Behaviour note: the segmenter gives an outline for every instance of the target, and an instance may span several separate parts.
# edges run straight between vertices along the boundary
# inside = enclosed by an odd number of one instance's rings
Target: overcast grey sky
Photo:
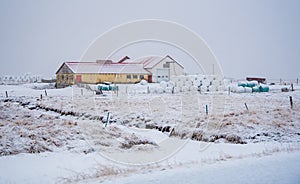
[[[79,60],[91,42],[97,37],[114,26],[139,19],[161,19],[176,22],[189,28],[203,38],[216,56],[223,70],[224,75],[228,77],[243,78],[249,75],[262,76],[273,79],[283,78],[288,79],[300,78],[300,1],[296,0],[279,1],[273,0],[237,0],[203,1],[199,0],[191,1],[162,1],[158,0],[144,1],[137,0],[129,1],[118,1],[114,0],[108,1],[76,0],[38,1],[26,0],[22,1],[0,0],[0,22],[1,28],[0,33],[0,58],[1,64],[0,75],[17,75],[29,72],[46,76],[53,76],[63,61]],[[134,49],[125,49],[126,52],[121,52],[134,58],[140,55],[136,53],[138,49],[148,48],[141,54],[158,54],[150,49],[154,47],[136,45]],[[175,60],[182,57],[175,54]],[[168,52],[167,46],[163,51]],[[173,52],[171,48],[169,54]]]

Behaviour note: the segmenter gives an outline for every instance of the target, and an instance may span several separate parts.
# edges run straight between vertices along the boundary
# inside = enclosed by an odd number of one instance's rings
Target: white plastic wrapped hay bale
[[[197,80],[197,75],[189,75],[188,77],[190,82],[191,80],[192,82],[196,80]]]
[[[192,81],[186,81],[184,84],[184,86],[188,87],[188,88],[192,86],[193,85]]]
[[[183,87],[182,87],[181,91],[183,92],[187,92],[191,89],[189,87],[185,86]]]
[[[189,89],[189,91],[194,92],[198,91],[198,87],[194,86],[191,86]]]
[[[204,79],[202,82],[202,86],[208,87],[209,85],[210,87],[210,81],[208,79]]]
[[[161,94],[164,93],[164,89],[162,87],[158,86],[159,87],[156,87],[155,91],[157,94]]]
[[[168,84],[167,83],[166,81],[161,81],[160,83],[160,87],[164,89],[166,88]]]
[[[238,92],[237,91],[238,86],[234,85],[230,84],[232,85],[227,86],[230,88],[230,91],[236,93],[234,92]]]
[[[220,91],[225,91],[229,89],[227,88],[223,85],[219,85],[221,86],[217,86],[217,90]]]
[[[201,86],[200,89],[201,93],[207,92],[208,88],[207,86]]]
[[[175,82],[171,81],[170,80],[167,84],[167,87],[175,87]]]
[[[252,93],[252,88],[250,87],[244,87],[244,92],[247,93]]]
[[[177,84],[174,86],[179,87],[181,87],[179,88],[183,87],[183,83],[184,85],[183,81],[179,81],[175,83]]]
[[[169,93],[170,94],[174,92],[174,87],[166,87],[165,89],[165,93]]]
[[[174,87],[174,93],[177,93],[181,92],[181,87]]]
[[[217,90],[217,86],[212,85],[208,87],[208,90],[211,92],[216,92]]]
[[[194,81],[193,82],[193,86],[196,86],[197,87],[201,85],[202,84],[201,81],[197,80],[196,80]]]
[[[220,81],[218,80],[214,80],[210,82],[212,83],[211,84],[214,86],[220,86]]]
[[[241,86],[237,86],[236,91],[236,93],[244,93],[245,92],[245,88]]]
[[[148,82],[147,81],[143,79],[143,80],[140,81],[140,84],[143,85],[148,85]]]

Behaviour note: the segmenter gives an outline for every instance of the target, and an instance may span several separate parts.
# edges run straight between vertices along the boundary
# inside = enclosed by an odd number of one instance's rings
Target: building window
[[[163,63],[163,68],[170,68],[170,63],[165,63],[164,65]]]
[[[165,78],[168,78],[168,76],[165,76]]]
[[[133,79],[137,79],[138,78],[137,75],[133,75]]]
[[[127,75],[127,79],[131,79],[131,75]]]
[[[158,76],[159,79],[161,76]]]
[[[140,79],[143,80],[144,78],[144,76],[142,75],[140,75]]]

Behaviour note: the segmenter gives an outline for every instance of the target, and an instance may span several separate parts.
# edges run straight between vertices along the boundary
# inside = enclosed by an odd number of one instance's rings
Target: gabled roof
[[[177,63],[180,67],[184,68],[184,67],[171,57],[168,55],[164,57],[158,56],[144,57],[136,60],[132,63],[138,63],[143,64],[144,68],[147,69],[151,69],[164,60],[168,58]]]
[[[104,73],[109,74],[119,74],[123,73],[136,74],[149,74],[149,72],[144,69],[142,64],[136,64],[138,63],[132,64],[115,63],[111,62],[65,62],[60,68],[57,72],[61,69],[64,64],[74,73],[87,74],[87,73],[92,74]]]

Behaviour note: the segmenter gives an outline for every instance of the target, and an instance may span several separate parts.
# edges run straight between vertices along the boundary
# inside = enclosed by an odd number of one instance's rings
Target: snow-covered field
[[[196,91],[186,91],[179,93],[160,93],[149,91],[148,85],[119,85],[120,92],[104,92],[106,95],[95,95],[93,91],[75,86],[62,89],[46,89],[53,86],[44,84],[28,84],[24,85],[0,85],[0,183],[96,183],[100,182],[111,183],[202,183],[208,183],[300,183],[300,105],[300,86],[295,86],[296,91],[284,92],[279,91],[284,86],[271,86],[269,93],[230,93],[226,92],[200,93]],[[293,100],[293,109],[290,105],[290,95]],[[278,171],[278,175],[273,174]]]

